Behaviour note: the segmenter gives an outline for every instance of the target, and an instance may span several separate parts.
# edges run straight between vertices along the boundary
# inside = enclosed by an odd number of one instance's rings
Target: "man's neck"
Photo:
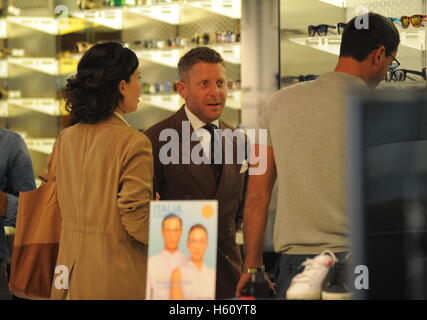
[[[369,85],[369,77],[365,71],[364,72],[365,68],[362,61],[360,62],[352,58],[346,57],[341,57],[338,62],[336,67],[334,71],[337,72],[347,73],[348,74],[359,78],[364,81],[367,86]]]
[[[178,248],[172,249],[164,248],[164,249],[167,253],[172,254],[176,253],[178,250]]]
[[[202,270],[201,269],[203,265],[203,260],[191,260],[192,262],[198,270]]]

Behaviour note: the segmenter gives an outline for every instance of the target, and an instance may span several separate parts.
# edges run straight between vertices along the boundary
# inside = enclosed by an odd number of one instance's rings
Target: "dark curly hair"
[[[215,64],[219,63],[223,64],[224,60],[218,52],[210,48],[201,46],[203,47],[197,47],[192,49],[180,58],[178,65],[178,71],[180,79],[184,81],[186,74],[196,63],[203,62],[211,63]]]
[[[123,99],[123,97],[119,91],[118,86],[121,80],[130,81],[130,77],[138,67],[139,63],[138,59],[134,52],[127,48],[116,42],[97,43],[85,53],[79,62],[76,75],[68,79],[65,91],[66,110],[70,113],[73,123],[83,122],[86,123],[96,123],[110,117]]]

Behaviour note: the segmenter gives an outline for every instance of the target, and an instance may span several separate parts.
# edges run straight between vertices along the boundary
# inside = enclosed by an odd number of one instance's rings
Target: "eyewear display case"
[[[390,18],[395,24],[400,33],[401,43],[396,57],[400,64],[399,69],[406,71],[399,71],[395,74],[389,74],[387,81],[382,82],[381,87],[389,86],[406,88],[410,86],[421,87],[425,86],[426,75],[425,71],[426,63],[426,28],[426,2],[422,0],[399,1],[399,0],[308,0],[302,5],[301,1],[289,0],[281,0],[281,87],[286,86],[297,82],[310,80],[323,73],[334,69],[338,58],[341,39],[341,35],[337,26],[341,23],[346,23],[355,16],[369,12],[374,12]],[[309,35],[309,26],[317,27],[315,36]]]

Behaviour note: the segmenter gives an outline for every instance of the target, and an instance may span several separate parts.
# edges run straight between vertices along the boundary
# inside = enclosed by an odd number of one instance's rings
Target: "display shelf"
[[[322,37],[314,37],[292,38],[288,39],[293,43],[305,46],[335,55],[339,55],[340,50],[341,38],[340,36],[326,36]]]
[[[184,104],[184,100],[180,96],[179,94],[150,94],[148,95],[142,95],[141,100],[139,104],[139,109],[143,108],[144,105],[148,105],[175,112]],[[241,90],[233,90],[228,92],[226,104],[226,107],[237,110],[241,109]]]
[[[116,30],[122,30],[124,27],[124,21],[123,17],[124,13],[124,8],[106,8],[104,9],[93,9],[73,12],[72,15],[73,17],[81,19]]]
[[[53,116],[60,116],[60,101],[55,99],[49,98],[40,99],[28,98],[20,98],[18,99],[8,99],[7,101],[10,106],[16,106],[27,109],[46,114]]]
[[[72,73],[77,70],[78,60],[73,58],[63,58],[59,59],[53,58],[34,58],[24,57],[20,58],[12,57],[8,57],[8,63],[26,68],[44,73],[55,76],[60,75],[64,75]]]
[[[190,6],[201,9],[217,14],[229,17],[235,19],[241,19],[241,0],[203,0],[201,1],[191,1],[186,4]]]
[[[0,100],[0,118],[8,118],[8,105],[7,101],[3,100]]]
[[[347,8],[347,0],[317,0],[321,2],[322,2],[339,7],[343,8]]]
[[[8,63],[7,59],[0,59],[0,78],[7,78],[8,76]]]
[[[78,31],[83,30],[87,27],[87,23],[85,20],[76,18],[58,18],[58,19],[50,17],[14,17],[10,16],[6,18],[8,22],[16,24],[35,30],[53,35],[62,35]]]
[[[5,18],[0,18],[0,39],[6,39],[7,37],[7,22]]]
[[[176,68],[179,60],[182,54],[183,49],[154,49],[150,50],[141,50],[135,51],[139,59],[146,60],[158,64],[172,68]]]
[[[185,22],[181,20],[181,12],[184,6],[201,9],[216,14],[225,16],[230,18],[237,19],[241,19],[241,0],[204,0],[200,1],[192,1],[176,3],[162,3],[150,4],[143,6],[134,6],[114,8],[93,9],[73,12],[71,16],[82,19],[117,30],[122,30],[124,27],[124,13],[131,13],[144,16],[170,24],[177,25]]]
[[[240,43],[237,42],[235,43],[213,44],[209,46],[220,53],[224,60],[225,61],[234,64],[240,64],[241,62],[240,47],[241,49]]]
[[[135,51],[139,59],[145,60],[172,68],[177,68],[177,65],[181,56],[192,47],[186,48],[160,49],[137,50]],[[207,44],[212,48],[220,53],[224,60],[225,61],[234,64],[240,64],[241,60],[240,55],[240,43],[226,43],[224,44]]]
[[[40,138],[38,139],[28,138],[24,140],[29,150],[39,152],[48,155],[52,152],[53,146],[55,142],[56,138]]]
[[[241,108],[241,100],[242,92],[239,90],[233,90],[228,92],[226,103],[226,107],[237,110],[240,110]]]
[[[127,8],[128,12],[144,16],[156,20],[164,22],[168,24],[177,25],[181,23],[180,15],[182,6],[182,4],[176,4],[170,3],[172,4],[156,4],[148,6],[143,6],[131,7]]]
[[[141,96],[141,100],[139,106],[139,108],[143,108],[143,104],[148,105],[175,112],[176,111],[181,107],[184,102],[181,97],[177,94],[150,94],[148,95],[143,95]]]
[[[400,44],[407,47],[422,51],[425,50],[425,32],[426,32],[424,28],[420,29],[414,29],[402,31],[400,33]]]

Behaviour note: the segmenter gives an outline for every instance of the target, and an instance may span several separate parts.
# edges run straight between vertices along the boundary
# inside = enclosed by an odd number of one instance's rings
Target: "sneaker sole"
[[[286,295],[286,299],[289,300],[320,300],[321,298],[321,293],[319,292],[314,292],[316,293],[306,294],[292,294],[287,293]]]
[[[352,293],[350,292],[338,293],[334,293],[323,291],[322,294],[322,300],[351,300],[352,298]]]

